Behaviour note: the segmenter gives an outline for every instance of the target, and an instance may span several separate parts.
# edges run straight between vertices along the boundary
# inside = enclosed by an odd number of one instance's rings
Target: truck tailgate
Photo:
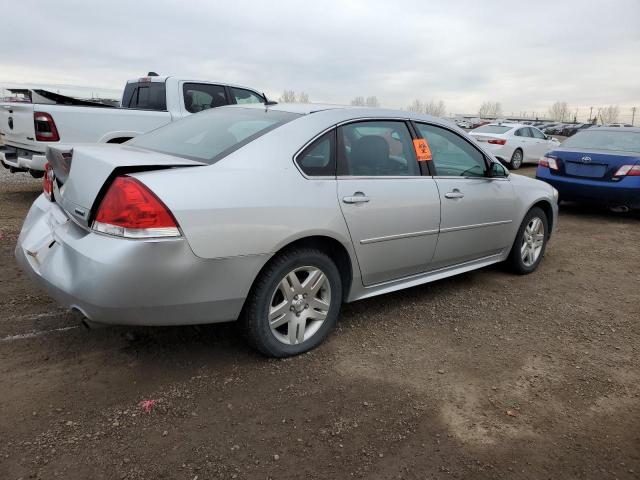
[[[19,146],[32,150],[35,142],[34,111],[34,105],[27,103],[0,103],[0,132],[3,134],[2,139],[5,144],[9,143],[14,146]],[[42,152],[45,152],[43,147]]]

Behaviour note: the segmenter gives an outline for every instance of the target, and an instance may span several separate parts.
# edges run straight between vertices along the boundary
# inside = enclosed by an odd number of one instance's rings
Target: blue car
[[[617,211],[626,211],[640,209],[640,128],[587,128],[567,139],[561,145],[545,154],[539,163],[535,177],[550,184],[558,190],[560,199],[602,205]]]

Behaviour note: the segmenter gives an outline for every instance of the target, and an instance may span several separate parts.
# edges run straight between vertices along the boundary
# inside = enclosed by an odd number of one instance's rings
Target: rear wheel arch
[[[345,301],[350,290],[353,279],[353,270],[354,266],[347,250],[342,243],[332,237],[321,235],[313,235],[294,240],[281,247],[264,266],[260,269],[253,282],[250,291],[263,272],[271,262],[272,260],[289,251],[301,248],[311,248],[319,250],[323,252],[330,257],[337,267],[341,277],[343,288],[343,301]]]

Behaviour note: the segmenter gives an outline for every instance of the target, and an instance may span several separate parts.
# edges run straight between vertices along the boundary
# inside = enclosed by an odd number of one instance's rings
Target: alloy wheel
[[[320,328],[326,319],[331,305],[331,287],[328,278],[321,269],[311,266],[304,266],[291,271],[281,279],[273,292],[269,306],[268,320],[271,331],[275,338],[282,343],[289,345],[299,344],[311,338]]]
[[[521,166],[522,162],[523,156],[522,152],[520,150],[516,150],[513,155],[511,161],[511,166],[513,169],[517,169]]]
[[[545,229],[543,221],[538,217],[533,217],[529,222],[523,233],[521,249],[521,257],[523,262],[526,267],[530,267],[534,265],[540,256],[544,245],[545,235]]]

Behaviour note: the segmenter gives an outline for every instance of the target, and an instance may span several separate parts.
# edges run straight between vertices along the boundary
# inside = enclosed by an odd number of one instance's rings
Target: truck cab
[[[0,103],[0,164],[14,172],[29,172],[35,177],[41,177],[44,171],[46,147],[51,145],[87,143],[122,143],[137,136],[194,113],[224,105],[266,102],[264,95],[251,88],[219,82],[197,80],[187,77],[166,76],[162,77],[151,73],[147,76],[126,81],[119,108],[84,100],[76,99],[40,89],[21,89],[23,101],[16,101]]]

